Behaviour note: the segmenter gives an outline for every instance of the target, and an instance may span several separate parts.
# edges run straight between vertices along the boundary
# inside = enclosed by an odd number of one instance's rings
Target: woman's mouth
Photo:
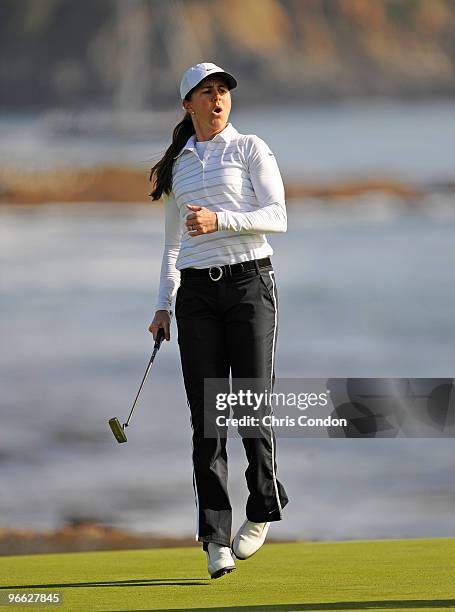
[[[222,111],[221,107],[218,106],[213,109],[212,113],[219,115]]]

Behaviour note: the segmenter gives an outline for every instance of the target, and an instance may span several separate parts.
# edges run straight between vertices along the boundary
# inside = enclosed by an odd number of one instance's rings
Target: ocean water
[[[1,315],[0,396],[0,525],[51,529],[66,520],[92,519],[140,532],[191,536],[196,521],[191,478],[191,429],[180,369],[175,322],[171,342],[162,345],[128,431],[129,443],[119,446],[106,424],[111,416],[126,419],[154,345],[147,328],[153,317],[162,248],[163,210],[155,205],[85,205],[0,207]],[[454,377],[455,331],[453,320],[455,293],[454,206],[449,196],[428,196],[426,206],[406,207],[396,200],[378,195],[331,205],[309,201],[289,203],[289,231],[271,238],[280,304],[276,373],[280,377]],[[453,439],[328,440],[279,438],[278,443],[278,476],[286,486],[290,500],[282,522],[273,525],[270,536],[306,539],[326,539],[453,536],[455,491],[455,459]],[[235,526],[243,521],[246,492],[243,473],[246,466],[241,442],[229,439],[230,485]]]
[[[389,99],[344,102],[307,106],[285,105],[281,107],[245,109],[237,105],[234,92],[230,120],[241,133],[255,133],[265,140],[275,153],[284,177],[289,180],[297,180],[311,185],[360,178],[389,178],[420,183],[455,180],[453,145],[455,139],[455,102],[446,100],[433,100],[410,103]],[[168,112],[156,112],[109,114],[98,111],[72,112],[55,109],[38,115],[24,116],[0,115],[0,163],[2,167],[31,168],[70,166],[90,166],[96,164],[129,164],[147,171],[167,145],[173,126],[183,117],[178,105]]]

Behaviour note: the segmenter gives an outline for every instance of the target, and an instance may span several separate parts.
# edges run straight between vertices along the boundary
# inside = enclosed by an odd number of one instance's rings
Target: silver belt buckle
[[[219,266],[213,266],[209,268],[209,276],[212,281],[219,281],[221,278],[223,274],[223,269]],[[214,269],[214,268],[219,270],[219,276],[215,278],[212,275],[212,269]]]

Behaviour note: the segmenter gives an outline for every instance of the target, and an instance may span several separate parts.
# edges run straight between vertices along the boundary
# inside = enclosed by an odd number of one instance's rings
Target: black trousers
[[[257,264],[255,269],[231,275],[224,275],[217,282],[208,278],[182,278],[176,297],[175,312],[178,331],[178,341],[185,387],[193,431],[193,481],[197,513],[197,540],[230,546],[232,514],[227,487],[228,472],[225,428],[220,427],[208,437],[204,434],[204,379],[209,378],[253,378],[270,381],[269,390],[272,390],[275,377],[274,366],[278,325],[278,299],[273,267],[258,268]],[[262,427],[255,437],[244,436],[239,428],[248,463],[245,474],[249,493],[246,509],[246,517],[253,522],[276,521],[282,519],[282,510],[288,501],[285,489],[276,477],[276,442],[272,427]],[[216,408],[213,403],[205,408],[216,415]]]

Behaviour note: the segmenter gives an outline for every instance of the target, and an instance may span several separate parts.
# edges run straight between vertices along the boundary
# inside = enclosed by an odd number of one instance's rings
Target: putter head
[[[127,442],[127,438],[123,428],[118,420],[118,418],[114,417],[109,420],[109,424],[112,431],[115,437],[119,443],[122,443]]]

